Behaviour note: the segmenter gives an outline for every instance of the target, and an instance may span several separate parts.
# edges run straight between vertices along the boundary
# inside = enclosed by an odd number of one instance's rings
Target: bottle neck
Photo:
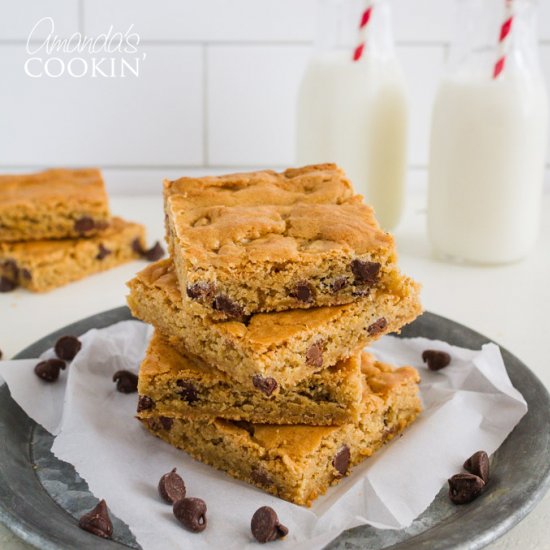
[[[499,60],[504,59],[502,70],[496,78],[506,78],[509,74],[521,73],[540,77],[540,65],[538,57],[537,34],[537,0],[514,0],[508,3],[504,0],[457,0],[455,37],[451,44],[448,68],[449,72],[466,75],[473,74],[495,79],[495,66]],[[500,40],[503,28],[508,22],[510,30],[504,39]]]
[[[325,53],[335,51],[347,52],[351,60],[354,50],[360,42],[364,41],[364,55],[360,58],[365,60],[368,56],[385,57],[394,57],[394,44],[390,6],[388,0],[374,0],[371,4],[372,8],[368,22],[363,32],[359,29],[362,15],[367,4],[362,0],[321,0],[319,7],[317,33],[315,43],[315,48],[318,53]]]

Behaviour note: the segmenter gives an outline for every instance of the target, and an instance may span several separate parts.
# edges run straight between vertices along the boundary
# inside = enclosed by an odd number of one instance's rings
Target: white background
[[[156,192],[163,177],[260,167],[283,167],[293,164],[294,144],[294,113],[298,86],[315,34],[316,0],[0,0],[0,171],[32,169],[50,165],[101,165],[111,193]],[[452,34],[454,0],[393,0],[394,25],[398,54],[406,73],[410,95],[411,115],[409,158],[409,187],[424,187],[431,107]],[[139,78],[48,78],[32,79],[24,73],[26,40],[33,25],[43,16],[52,16],[59,36],[68,36],[77,31],[92,37],[107,31],[112,24],[116,31],[124,31],[132,24],[141,37],[140,52],[146,53]],[[550,0],[540,0],[539,25],[541,62],[550,89]]]

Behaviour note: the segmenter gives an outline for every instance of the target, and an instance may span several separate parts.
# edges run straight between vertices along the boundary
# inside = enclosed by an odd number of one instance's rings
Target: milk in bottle
[[[495,264],[515,261],[524,257],[534,245],[537,236],[547,139],[548,112],[547,97],[537,60],[534,26],[534,3],[530,0],[518,0],[512,3],[512,25],[508,36],[509,46],[499,50],[505,61],[502,71],[495,78],[494,67],[499,58],[498,26],[509,19],[502,9],[505,3],[489,0],[469,0],[461,2],[472,10],[471,32],[483,34],[482,30],[489,28],[487,14],[497,24],[492,33],[494,44],[481,48],[478,42],[488,37],[472,35],[471,40],[475,47],[441,82],[433,110],[429,173],[428,227],[430,239],[437,254],[450,258],[483,264]]]
[[[366,42],[363,54],[357,62],[352,59],[360,16],[360,10],[364,3],[346,0],[324,0],[324,23],[321,27],[318,50],[307,67],[300,88],[297,119],[297,162],[301,164],[336,162],[344,168],[356,188],[375,209],[378,218],[385,230],[397,226],[403,208],[406,158],[407,112],[407,99],[403,73],[394,53],[388,7],[385,1],[375,3],[366,33]]]

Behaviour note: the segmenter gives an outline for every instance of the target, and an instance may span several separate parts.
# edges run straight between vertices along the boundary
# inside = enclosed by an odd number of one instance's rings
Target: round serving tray
[[[506,350],[500,348],[511,381],[527,401],[530,409],[492,458],[491,483],[482,496],[465,507],[450,504],[445,486],[430,506],[409,528],[401,530],[381,530],[368,526],[361,526],[345,532],[327,546],[332,550],[370,549],[421,550],[479,549],[496,539],[524,518],[542,497],[550,485],[550,396],[536,376],[520,361]],[[121,520],[113,519],[117,539],[105,541],[79,529],[77,518],[94,506],[96,500],[71,465],[57,459],[50,451],[54,438],[31,420],[11,398],[7,386],[2,385],[0,391],[0,520],[22,539],[40,549],[103,549],[140,548],[131,532]],[[466,327],[445,318],[427,312],[403,329],[401,337],[424,337],[442,340],[461,347],[477,349],[490,340]],[[17,355],[16,359],[37,357],[64,334],[79,335],[93,328],[103,328],[119,321],[133,318],[125,306],[89,317],[56,331],[28,347]]]

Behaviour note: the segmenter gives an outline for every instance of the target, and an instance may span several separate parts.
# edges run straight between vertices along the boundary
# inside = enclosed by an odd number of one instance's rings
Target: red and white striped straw
[[[509,36],[512,29],[513,20],[514,20],[513,0],[505,0],[505,15],[504,20],[501,26],[498,45],[498,57],[493,69],[493,79],[497,79],[504,69],[506,62],[509,40]]]
[[[366,35],[367,27],[371,18],[373,7],[373,0],[365,0],[364,9],[362,10],[359,27],[359,32],[358,43],[354,50],[353,55],[353,62],[359,61],[362,57],[364,52],[366,41]]]

